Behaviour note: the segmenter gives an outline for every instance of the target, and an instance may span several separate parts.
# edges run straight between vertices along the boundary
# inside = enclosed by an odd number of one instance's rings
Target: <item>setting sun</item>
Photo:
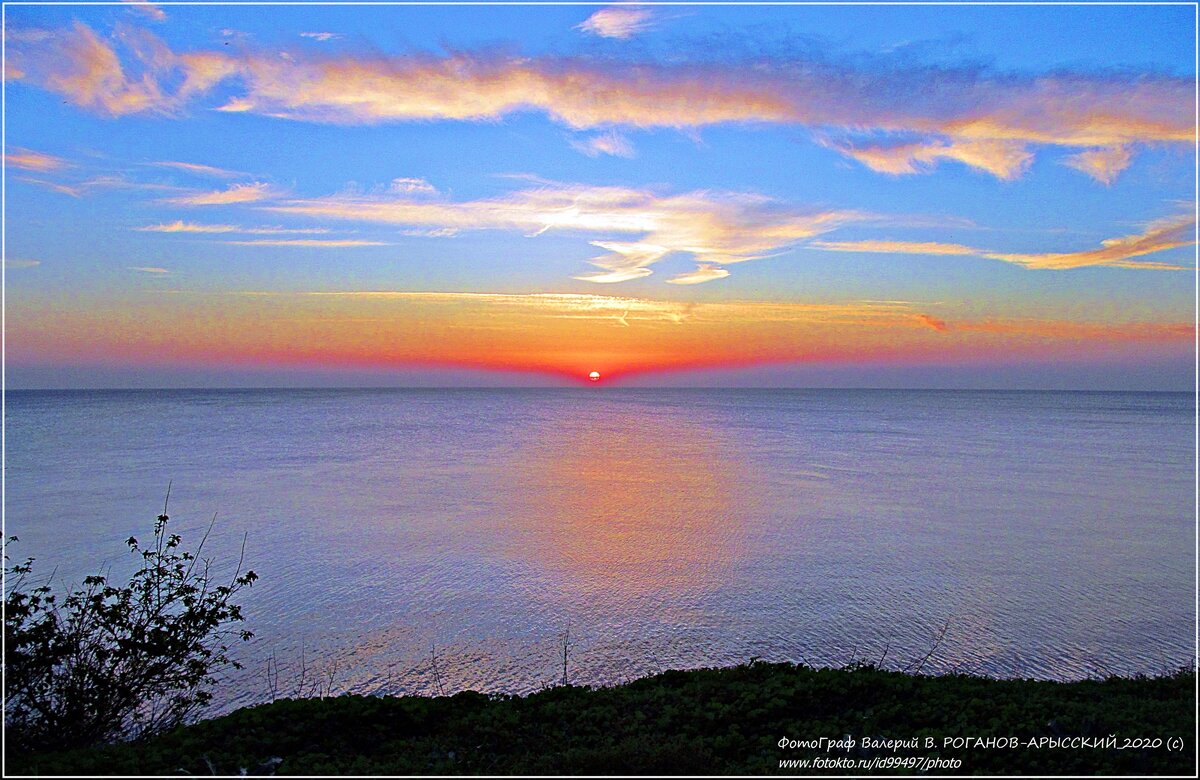
[[[588,376],[589,381],[594,382],[598,382],[600,379],[600,373],[597,371],[591,371]]]

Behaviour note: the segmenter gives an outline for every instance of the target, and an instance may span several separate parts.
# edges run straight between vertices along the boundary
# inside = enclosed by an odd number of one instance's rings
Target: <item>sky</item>
[[[810,6],[568,5],[546,6],[207,6],[123,2],[105,5],[5,6],[5,383],[8,388],[336,385],[487,386],[744,386],[1191,389],[1195,370],[1196,232],[1195,6]]]

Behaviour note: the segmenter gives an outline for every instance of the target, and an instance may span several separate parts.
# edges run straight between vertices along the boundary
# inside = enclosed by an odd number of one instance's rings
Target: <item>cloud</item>
[[[842,303],[816,303],[753,301],[681,302],[622,296],[575,293],[502,293],[366,290],[295,292],[243,290],[226,293],[230,295],[265,299],[375,301],[445,306],[463,306],[514,310],[526,316],[539,316],[557,319],[591,319],[626,325],[632,322],[659,322],[677,325],[685,324],[756,323],[862,324],[872,323],[914,328],[914,304],[902,301],[850,301]]]
[[[65,159],[51,155],[22,148],[15,148],[5,156],[6,165],[21,169],[45,173],[60,170],[71,165]]]
[[[1169,270],[1188,270],[1176,265],[1149,261],[1135,261],[1136,258],[1170,249],[1195,244],[1195,217],[1190,214],[1151,222],[1141,233],[1104,240],[1099,248],[1075,252],[1030,254],[1008,253],[990,253],[985,256],[1022,265],[1028,268],[1061,270],[1091,266]]]
[[[616,268],[611,270],[585,273],[572,277],[577,280],[603,284],[624,282],[646,277],[653,273],[649,268],[638,266],[624,268]]]
[[[274,197],[278,194],[269,184],[261,182],[246,184],[235,184],[223,190],[202,192],[170,198],[166,202],[177,205],[192,206],[242,204],[266,200]]]
[[[700,265],[696,280],[720,278],[704,268],[724,266],[768,256],[845,223],[868,218],[855,211],[800,209],[754,194],[703,191],[672,195],[637,189],[542,182],[537,186],[489,199],[455,202],[449,200],[377,195],[341,195],[310,199],[295,199],[264,208],[273,212],[356,222],[393,224],[420,230],[513,230],[533,237],[551,230],[606,237],[590,242],[607,253],[590,259],[588,263],[602,270],[575,277],[590,282],[611,283],[650,276],[650,266],[672,253],[688,254]]]
[[[128,270],[144,273],[163,275],[170,274],[170,270],[160,267],[137,266],[135,267],[129,267]]]
[[[259,240],[244,240],[224,241],[225,244],[247,246],[303,247],[310,248],[343,248],[373,246],[385,246],[390,245],[385,242],[355,239],[261,239]]]
[[[914,319],[918,322],[936,331],[944,331],[948,329],[948,325],[945,321],[924,313],[918,313],[913,315]]]
[[[1104,184],[1111,184],[1116,178],[1118,174],[1130,165],[1132,157],[1132,153],[1128,146],[1114,146],[1112,147],[1088,150],[1073,155],[1065,159],[1063,163],[1082,172],[1094,179]]]
[[[132,4],[135,9],[143,14],[153,21],[160,22],[166,21],[167,15],[160,7],[146,0],[121,0],[124,2]]]
[[[738,59],[707,51],[706,58],[686,61],[618,61],[584,57],[455,52],[446,55],[292,52],[285,58],[266,50],[174,52],[149,32],[121,29],[111,44],[80,23],[38,41],[26,33],[8,47],[20,80],[56,92],[82,108],[112,116],[151,112],[174,115],[193,99],[228,81],[221,110],[343,125],[428,120],[495,120],[518,112],[537,111],[574,130],[663,127],[691,129],[722,123],[802,125],[832,140],[829,144],[875,168],[897,174],[932,170],[940,160],[955,160],[1007,179],[1021,174],[1038,145],[1110,150],[1106,166],[1093,155],[1077,161],[1111,180],[1120,166],[1116,148],[1155,142],[1192,143],[1194,136],[1193,79],[1156,74],[1060,71],[1048,74],[1020,74],[969,67],[938,67],[885,58],[838,61],[816,58],[768,56]]]
[[[1034,157],[1023,142],[999,140],[975,141],[934,141],[890,146],[840,147],[839,151],[876,171],[894,175],[926,173],[942,159],[954,160],[992,174],[1001,179],[1014,180],[1024,173]]]
[[[161,161],[152,163],[152,165],[178,170],[195,175],[214,178],[229,179],[241,178],[247,175],[239,172],[211,166],[199,164],[173,161]]]
[[[433,194],[437,192],[436,188],[426,180],[420,178],[400,177],[392,180],[387,189],[391,194]]]
[[[985,251],[958,244],[935,242],[923,242],[879,240],[826,241],[819,240],[811,242],[810,246],[827,251],[900,254],[941,255],[983,255]]]
[[[344,37],[342,34],[330,32],[300,32],[298,36],[305,38],[313,39],[322,42],[326,42]]]
[[[584,32],[607,38],[626,39],[649,28],[652,24],[652,13],[648,9],[624,6],[602,8],[595,12],[575,28]]]
[[[38,186],[62,194],[77,198],[82,197],[83,193],[79,187],[32,177],[18,177],[18,181],[20,181]]]
[[[3,266],[5,270],[20,269],[26,269],[36,267],[40,265],[42,261],[29,259],[22,259],[6,258],[3,262]]]
[[[1098,266],[1129,269],[1158,270],[1190,270],[1182,266],[1163,262],[1136,260],[1143,256],[1195,243],[1194,235],[1196,222],[1193,215],[1182,215],[1151,222],[1141,233],[1104,240],[1098,248],[1073,252],[1045,253],[1006,253],[949,243],[878,240],[850,241],[812,241],[809,246],[825,251],[954,256],[972,256],[1004,261],[1037,270],[1064,270]]]
[[[633,147],[625,136],[614,130],[609,131],[583,139],[572,139],[570,143],[572,147],[590,157],[596,157],[602,154],[619,157],[630,158],[634,156]]]
[[[168,192],[178,192],[182,188],[151,182],[142,182],[132,181],[121,176],[103,175],[75,181],[53,181],[32,177],[18,177],[18,180],[77,198],[80,198],[96,190],[138,190]]]
[[[330,232],[327,228],[286,228],[274,226],[260,227],[247,227],[225,224],[202,224],[177,220],[169,223],[163,223],[134,228],[140,232],[210,234],[236,233],[258,235],[293,234],[324,234]]]
[[[85,25],[76,21],[72,27],[56,31],[47,39],[30,45],[32,50],[25,50],[21,44],[12,47],[12,57],[22,80],[29,80],[50,91],[60,94],[80,107],[110,116],[165,110],[170,102],[160,88],[154,74],[148,71],[139,76],[126,72],[115,50]]]
[[[885,340],[889,333],[933,334],[936,340],[964,334],[1027,337],[1070,341],[1147,342],[1190,342],[1194,335],[1194,325],[1180,322],[1132,321],[1100,322],[1033,318],[956,320],[951,322],[917,308],[931,305],[905,301],[857,300],[821,303],[751,300],[675,301],[626,296],[567,293],[506,293],[364,290],[322,291],[275,291],[243,290],[217,294],[226,297],[276,301],[289,311],[309,304],[354,307],[363,314],[368,306],[387,306],[375,310],[393,317],[404,317],[404,307],[432,307],[453,310],[455,321],[501,322],[500,318],[512,315],[519,324],[531,319],[592,321],[622,327],[638,324],[681,326],[683,330],[722,326],[724,344],[705,345],[736,353],[744,351],[745,345],[735,338],[731,344],[725,326],[742,326],[775,338],[809,327],[833,327],[839,340],[847,336],[846,326],[877,332]],[[193,296],[199,293],[164,290],[175,296]],[[523,324],[519,325],[522,333],[532,332]]]
[[[697,269],[689,273],[680,274],[667,280],[668,283],[684,285],[691,285],[729,277],[729,271],[711,264],[700,264]]]

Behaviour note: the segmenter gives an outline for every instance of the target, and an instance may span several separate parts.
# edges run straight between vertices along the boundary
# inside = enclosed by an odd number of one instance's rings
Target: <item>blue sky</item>
[[[594,364],[625,383],[906,384],[1186,387],[1191,383],[1195,250],[1194,6],[871,7],[847,6],[134,7],[116,6],[6,7],[7,313],[10,383],[29,385],[192,383],[292,383],[564,382]],[[386,311],[366,302],[368,292],[476,295],[438,301],[393,295]],[[303,296],[339,292],[336,312]],[[571,305],[529,296],[545,293],[572,294]]]

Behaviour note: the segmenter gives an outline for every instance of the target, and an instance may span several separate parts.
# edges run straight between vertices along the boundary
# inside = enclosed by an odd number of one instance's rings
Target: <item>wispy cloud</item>
[[[172,102],[164,93],[152,72],[146,72],[141,78],[127,74],[115,50],[85,25],[76,21],[71,28],[56,30],[47,38],[28,45],[29,49],[25,50],[20,43],[10,47],[10,55],[19,73],[18,79],[31,81],[44,88],[62,95],[77,105],[104,115],[115,116],[150,111],[164,111]]]
[[[407,195],[424,194],[435,194],[437,191],[435,187],[427,181],[421,178],[405,177],[400,177],[392,180],[388,186],[387,191],[393,194]]]
[[[300,32],[298,36],[315,40],[322,42],[326,42],[344,37],[342,34],[330,32]]]
[[[79,187],[68,184],[32,177],[18,177],[17,180],[23,182],[76,198],[82,197],[83,192]]]
[[[308,248],[345,248],[390,245],[386,242],[370,240],[352,239],[256,239],[254,240],[242,240],[222,241],[226,244],[245,246],[303,247]]]
[[[921,324],[926,326],[936,331],[944,331],[948,329],[947,323],[943,320],[928,314],[922,313],[913,314],[914,319]]]
[[[81,23],[43,39],[25,35],[8,46],[17,78],[60,94],[78,106],[110,116],[152,111],[169,115],[222,82],[232,81],[232,96],[219,108],[298,120],[344,124],[440,119],[493,120],[519,111],[536,110],[575,130],[644,127],[694,128],[723,123],[774,123],[807,127],[829,139],[832,146],[879,170],[902,174],[931,170],[940,161],[955,160],[1008,179],[1021,174],[1039,144],[1108,152],[1104,161],[1096,153],[1077,161],[1093,175],[1111,180],[1121,166],[1119,149],[1153,142],[1193,142],[1193,80],[1153,74],[1061,72],[1027,75],[963,67],[932,67],[883,59],[850,63],[798,58],[712,59],[682,63],[457,52],[447,55],[317,54],[313,52],[219,51],[174,52],[147,31],[124,30],[116,38],[132,67],[124,67],[115,47]]]
[[[6,165],[25,170],[40,172],[51,172],[60,170],[69,166],[69,162],[63,158],[23,148],[15,148],[5,156]]]
[[[729,275],[729,271],[714,265],[708,264],[700,264],[694,271],[677,275],[666,281],[669,283],[683,285],[691,285],[715,280],[724,278]]]
[[[1187,358],[1195,329],[1186,319],[1099,321],[997,317],[953,318],[929,304],[850,301],[820,303],[722,300],[710,302],[690,302],[603,295],[428,292],[357,290],[318,292],[177,290],[158,290],[140,302],[137,317],[113,316],[126,308],[71,307],[55,312],[53,328],[22,320],[9,324],[20,329],[20,358],[52,356],[61,360],[112,354],[169,364],[228,364],[252,356],[257,365],[372,366],[448,365],[544,372],[580,380],[594,369],[610,379],[642,372],[713,366],[745,366],[777,363],[907,361],[953,363],[1023,359],[1075,361],[1154,355]]]
[[[626,296],[562,293],[508,294],[504,293],[371,290],[296,292],[242,290],[219,295],[278,302],[291,308],[310,302],[323,308],[327,304],[364,315],[371,307],[386,306],[392,317],[406,317],[404,306],[421,312],[429,307],[447,309],[455,321],[465,323],[491,322],[526,334],[529,319],[587,321],[623,328],[638,325],[670,326],[659,334],[692,330],[743,334],[731,341],[727,335],[709,344],[718,356],[715,362],[723,362],[744,350],[743,337],[759,345],[767,361],[780,357],[763,339],[794,338],[809,328],[833,328],[849,339],[848,327],[889,341],[895,333],[935,339],[935,344],[970,346],[973,336],[1030,338],[1076,342],[1189,342],[1195,331],[1189,323],[1150,321],[1099,322],[1030,318],[948,319],[915,302],[858,300],[825,303],[740,300],[685,302]],[[813,348],[801,341],[782,345],[784,355]],[[676,356],[683,363],[696,357],[680,354]],[[188,297],[188,291],[161,291]]]
[[[225,234],[229,233],[257,235],[300,234],[325,234],[331,231],[326,228],[288,228],[272,226],[246,227],[228,224],[204,224],[177,220],[172,222],[144,226],[133,229],[142,232],[201,234]]]
[[[261,182],[246,184],[235,184],[223,190],[201,192],[170,198],[166,202],[176,205],[193,206],[243,204],[262,201],[275,197],[279,194],[271,185]]]
[[[129,267],[129,270],[142,273],[161,275],[171,274],[169,270],[161,267],[143,266]]]
[[[584,32],[607,38],[626,39],[646,30],[652,26],[653,14],[649,9],[626,6],[615,6],[601,9],[595,12],[575,28]]]
[[[41,261],[32,259],[25,259],[5,258],[3,262],[3,266],[6,270],[17,269],[24,269],[33,268],[41,265]]]
[[[275,212],[357,222],[394,224],[419,229],[454,230],[500,229],[517,231],[534,236],[553,230],[588,235],[632,236],[634,240],[602,238],[590,243],[606,252],[588,261],[601,270],[575,278],[600,283],[627,281],[650,275],[652,265],[672,253],[689,254],[700,266],[696,282],[723,277],[722,266],[761,258],[846,223],[867,218],[864,214],[848,210],[802,209],[749,193],[695,192],[671,196],[647,190],[543,182],[538,186],[490,199],[456,202],[447,200],[393,196],[336,196],[288,201],[265,208]]]
[[[746,323],[877,324],[912,328],[920,312],[914,303],[902,301],[849,301],[841,303],[819,303],[755,301],[683,302],[624,296],[571,293],[530,293],[526,294],[373,290],[293,292],[242,290],[227,295],[261,298],[391,301],[401,303],[448,306],[464,306],[508,309],[530,316],[595,320],[623,324],[631,322],[662,322],[676,325],[742,322]]]
[[[608,131],[581,139],[571,139],[571,146],[590,157],[596,157],[602,154],[619,157],[630,158],[634,156],[634,149],[626,136],[614,130]]]
[[[247,175],[240,172],[207,165],[174,161],[159,161],[151,164],[160,167],[168,168],[199,176],[212,178],[227,179],[243,178]]]
[[[1000,179],[1009,180],[1016,179],[1026,170],[1034,157],[1023,142],[1003,140],[934,141],[888,146],[869,146],[858,148],[851,146],[836,147],[841,152],[875,171],[895,175],[926,173],[942,159],[957,161],[971,167],[988,172]]]
[[[120,175],[97,175],[89,178],[67,181],[56,181],[30,177],[18,177],[18,180],[77,198],[80,198],[95,191],[114,190],[123,190],[161,192],[180,192],[182,188],[171,185],[154,182],[147,182],[132,180]]]
[[[166,21],[168,15],[159,6],[152,3],[147,0],[122,0],[122,2],[129,3],[138,11],[153,21],[160,22]]]
[[[951,256],[972,256],[1010,262],[1030,269],[1049,270],[1064,270],[1099,266],[1128,269],[1159,270],[1189,270],[1173,263],[1141,260],[1136,258],[1194,243],[1195,219],[1193,215],[1182,215],[1149,223],[1141,233],[1104,240],[1100,247],[1072,252],[1009,253],[950,243],[879,240],[847,241],[813,241],[809,246],[826,251]]]
[[[1065,160],[1065,164],[1082,172],[1101,183],[1110,184],[1116,179],[1117,175],[1130,165],[1132,158],[1132,153],[1128,146],[1115,146],[1106,148],[1087,150],[1070,156]]]

